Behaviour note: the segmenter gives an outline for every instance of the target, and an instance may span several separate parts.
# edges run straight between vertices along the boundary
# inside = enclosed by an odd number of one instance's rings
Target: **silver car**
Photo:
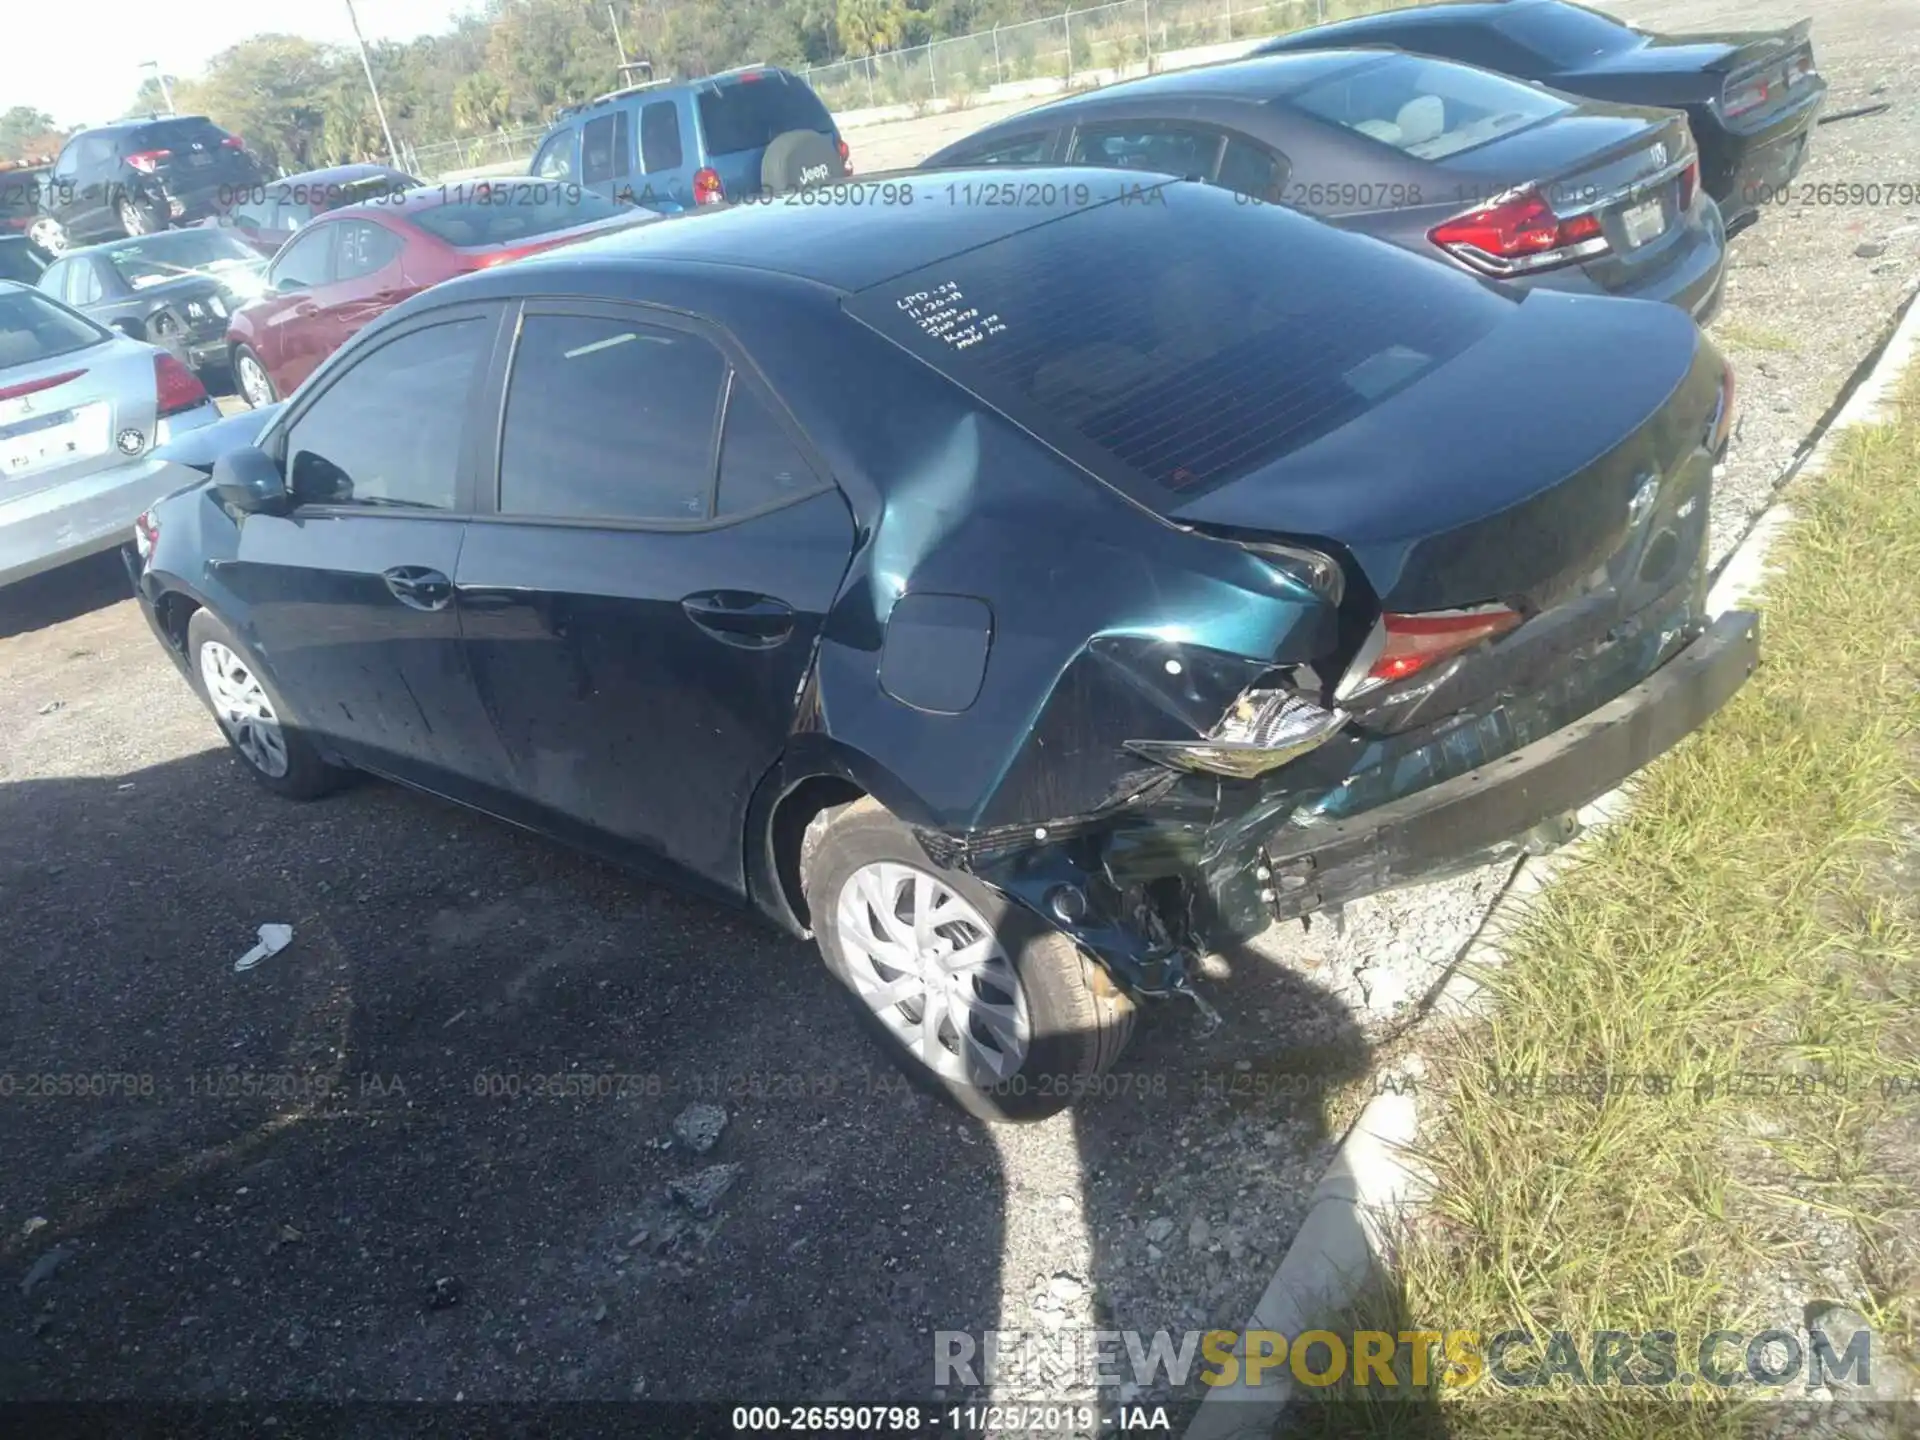
[[[109,330],[31,287],[0,280],[0,586],[121,543],[142,511],[177,484],[177,473],[152,455],[156,446],[221,418],[200,382],[177,358],[156,347]]]

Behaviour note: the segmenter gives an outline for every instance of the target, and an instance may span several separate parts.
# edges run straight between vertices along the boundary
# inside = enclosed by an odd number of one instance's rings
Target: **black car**
[[[1634,28],[1611,16],[1560,0],[1465,0],[1395,10],[1282,35],[1256,48],[1262,54],[1377,45],[1462,61],[1594,99],[1684,110],[1700,152],[1702,185],[1733,223],[1746,221],[1800,170],[1827,87],[1815,64],[1807,20],[1784,30],[1661,35]]]
[[[0,280],[10,280],[29,285],[36,285],[48,266],[48,258],[23,236],[0,235]]]
[[[266,261],[240,240],[217,231],[190,229],[141,236],[65,252],[37,280],[38,286],[102,324],[170,349],[196,371],[227,366],[227,324],[235,310],[264,293]]]
[[[43,249],[56,254],[71,246],[103,239],[146,234],[213,214],[224,196],[264,180],[264,171],[239,139],[202,116],[171,116],[125,121],[81,131],[66,141],[40,192],[42,212],[28,232]]]
[[[1425,57],[1364,50],[1253,58],[1114,84],[1010,117],[935,153],[924,167],[1063,162],[1169,173],[1207,180],[1254,200],[1283,203],[1507,284],[1666,301],[1705,321],[1722,297],[1725,263],[1724,225],[1715,202],[1699,193],[1696,159],[1683,117],[1674,112],[1579,101],[1470,66]],[[1020,203],[1021,179],[1010,173],[974,201]]]
[[[395,778],[695,886],[817,939],[827,963],[901,1061],[981,1113],[1029,1117],[1059,1107],[1115,1060],[1141,999],[1194,990],[1198,955],[1287,918],[1492,853],[1604,791],[1707,719],[1756,663],[1756,617],[1704,615],[1707,491],[1732,421],[1728,367],[1677,308],[1536,292],[1521,298],[1388,245],[1202,184],[1065,169],[1026,174],[1069,198],[1049,206],[978,206],[950,187],[1004,180],[988,170],[871,181],[874,205],[742,206],[666,220],[434,286],[361,331],[283,405],[234,417],[174,451],[189,485],[142,516],[127,560],[151,626],[257,778],[282,795],[318,796],[352,766]]]

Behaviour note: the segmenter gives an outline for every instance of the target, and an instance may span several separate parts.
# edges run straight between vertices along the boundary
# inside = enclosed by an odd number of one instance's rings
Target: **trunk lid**
[[[1384,610],[1418,612],[1504,603],[1531,613],[1552,607],[1619,548],[1631,525],[1633,498],[1646,476],[1672,467],[1674,447],[1697,444],[1691,411],[1708,402],[1688,386],[1701,345],[1693,321],[1673,307],[1541,291],[1529,295],[1508,320],[1450,361],[1336,431],[1174,509],[1171,519],[1211,529],[1328,541],[1350,554]]]
[[[150,442],[155,430],[154,352],[144,344],[123,340],[108,341],[0,370],[0,505],[126,462],[114,442],[123,429],[137,429]]]

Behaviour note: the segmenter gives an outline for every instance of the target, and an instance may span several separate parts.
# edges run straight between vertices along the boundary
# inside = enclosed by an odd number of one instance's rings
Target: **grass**
[[[1397,1292],[1371,1304],[1404,1328],[1593,1332],[1675,1330],[1683,1360],[1710,1329],[1759,1329],[1758,1306],[1783,1271],[1819,1275],[1807,1220],[1817,1213],[1858,1282],[1851,1292],[1821,1296],[1856,1307],[1873,1326],[1875,1354],[1915,1348],[1920,1233],[1914,1193],[1920,1114],[1882,1082],[1920,1089],[1920,906],[1898,866],[1920,859],[1920,412],[1920,369],[1898,398],[1895,423],[1851,433],[1829,470],[1799,487],[1764,603],[1763,665],[1725,712],[1639,779],[1631,814],[1602,832],[1532,905],[1498,968],[1481,977],[1497,997],[1490,1020],[1441,1036],[1426,1086],[1434,1206],[1403,1241]],[[1552,1427],[1566,1436],[1737,1434],[1744,1418],[1726,1406],[1674,1404],[1690,1387],[1662,1390],[1657,1423],[1622,1390],[1553,1390]],[[1466,1436],[1539,1433],[1543,1412],[1485,1380],[1422,1407],[1386,1406],[1369,1432]],[[1489,1077],[1590,1075],[1671,1077],[1671,1090],[1518,1098]],[[1767,1075],[1804,1093],[1729,1093],[1719,1076]]]
[[[1710,336],[1726,348],[1737,350],[1788,353],[1796,351],[1798,347],[1790,337],[1764,327],[1739,325],[1735,323],[1723,323],[1713,328]]]

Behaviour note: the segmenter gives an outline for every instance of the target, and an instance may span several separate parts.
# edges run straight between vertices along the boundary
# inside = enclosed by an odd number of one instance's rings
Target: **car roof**
[[[1285,42],[1309,34],[1336,38],[1347,35],[1361,36],[1376,31],[1466,21],[1490,21],[1505,13],[1552,4],[1555,0],[1428,0],[1427,4],[1384,11],[1332,22],[1272,37],[1272,43]]]
[[[170,115],[152,114],[145,116],[118,120],[97,126],[86,127],[77,133],[93,135],[102,134],[114,134],[144,128],[155,124],[198,121],[209,125],[213,123],[208,116],[200,114],[186,114]]]
[[[741,83],[751,83],[765,76],[777,76],[785,83],[807,84],[801,76],[783,66],[763,63],[753,63],[699,77],[671,77],[650,80],[616,89],[575,104],[559,107],[553,126],[567,123],[601,108],[638,97],[657,98],[674,91],[717,90]]]
[[[1055,115],[1159,99],[1242,100],[1260,104],[1290,95],[1342,70],[1383,62],[1384,56],[1377,50],[1327,49],[1254,56],[1119,82],[1037,106],[954,142],[954,146],[967,144],[987,133],[1011,133]]]
[[[400,176],[405,173],[382,164],[361,162],[324,168],[280,177],[266,184],[275,187],[296,185],[343,184],[360,179]]]
[[[1002,165],[921,172],[911,171],[869,173],[828,189],[845,191],[849,202],[789,205],[751,201],[710,210],[686,212],[529,257],[493,273],[539,274],[553,268],[598,262],[614,266],[661,261],[721,264],[794,277],[851,293],[1027,229],[1110,203],[1129,203],[1177,181],[1174,177],[1139,171],[1102,171],[1056,166],[1011,167]],[[1059,198],[1060,204],[1023,206],[979,204],[980,188],[1005,185],[1016,168],[1021,182]],[[870,198],[866,203],[851,203],[855,190]]]

